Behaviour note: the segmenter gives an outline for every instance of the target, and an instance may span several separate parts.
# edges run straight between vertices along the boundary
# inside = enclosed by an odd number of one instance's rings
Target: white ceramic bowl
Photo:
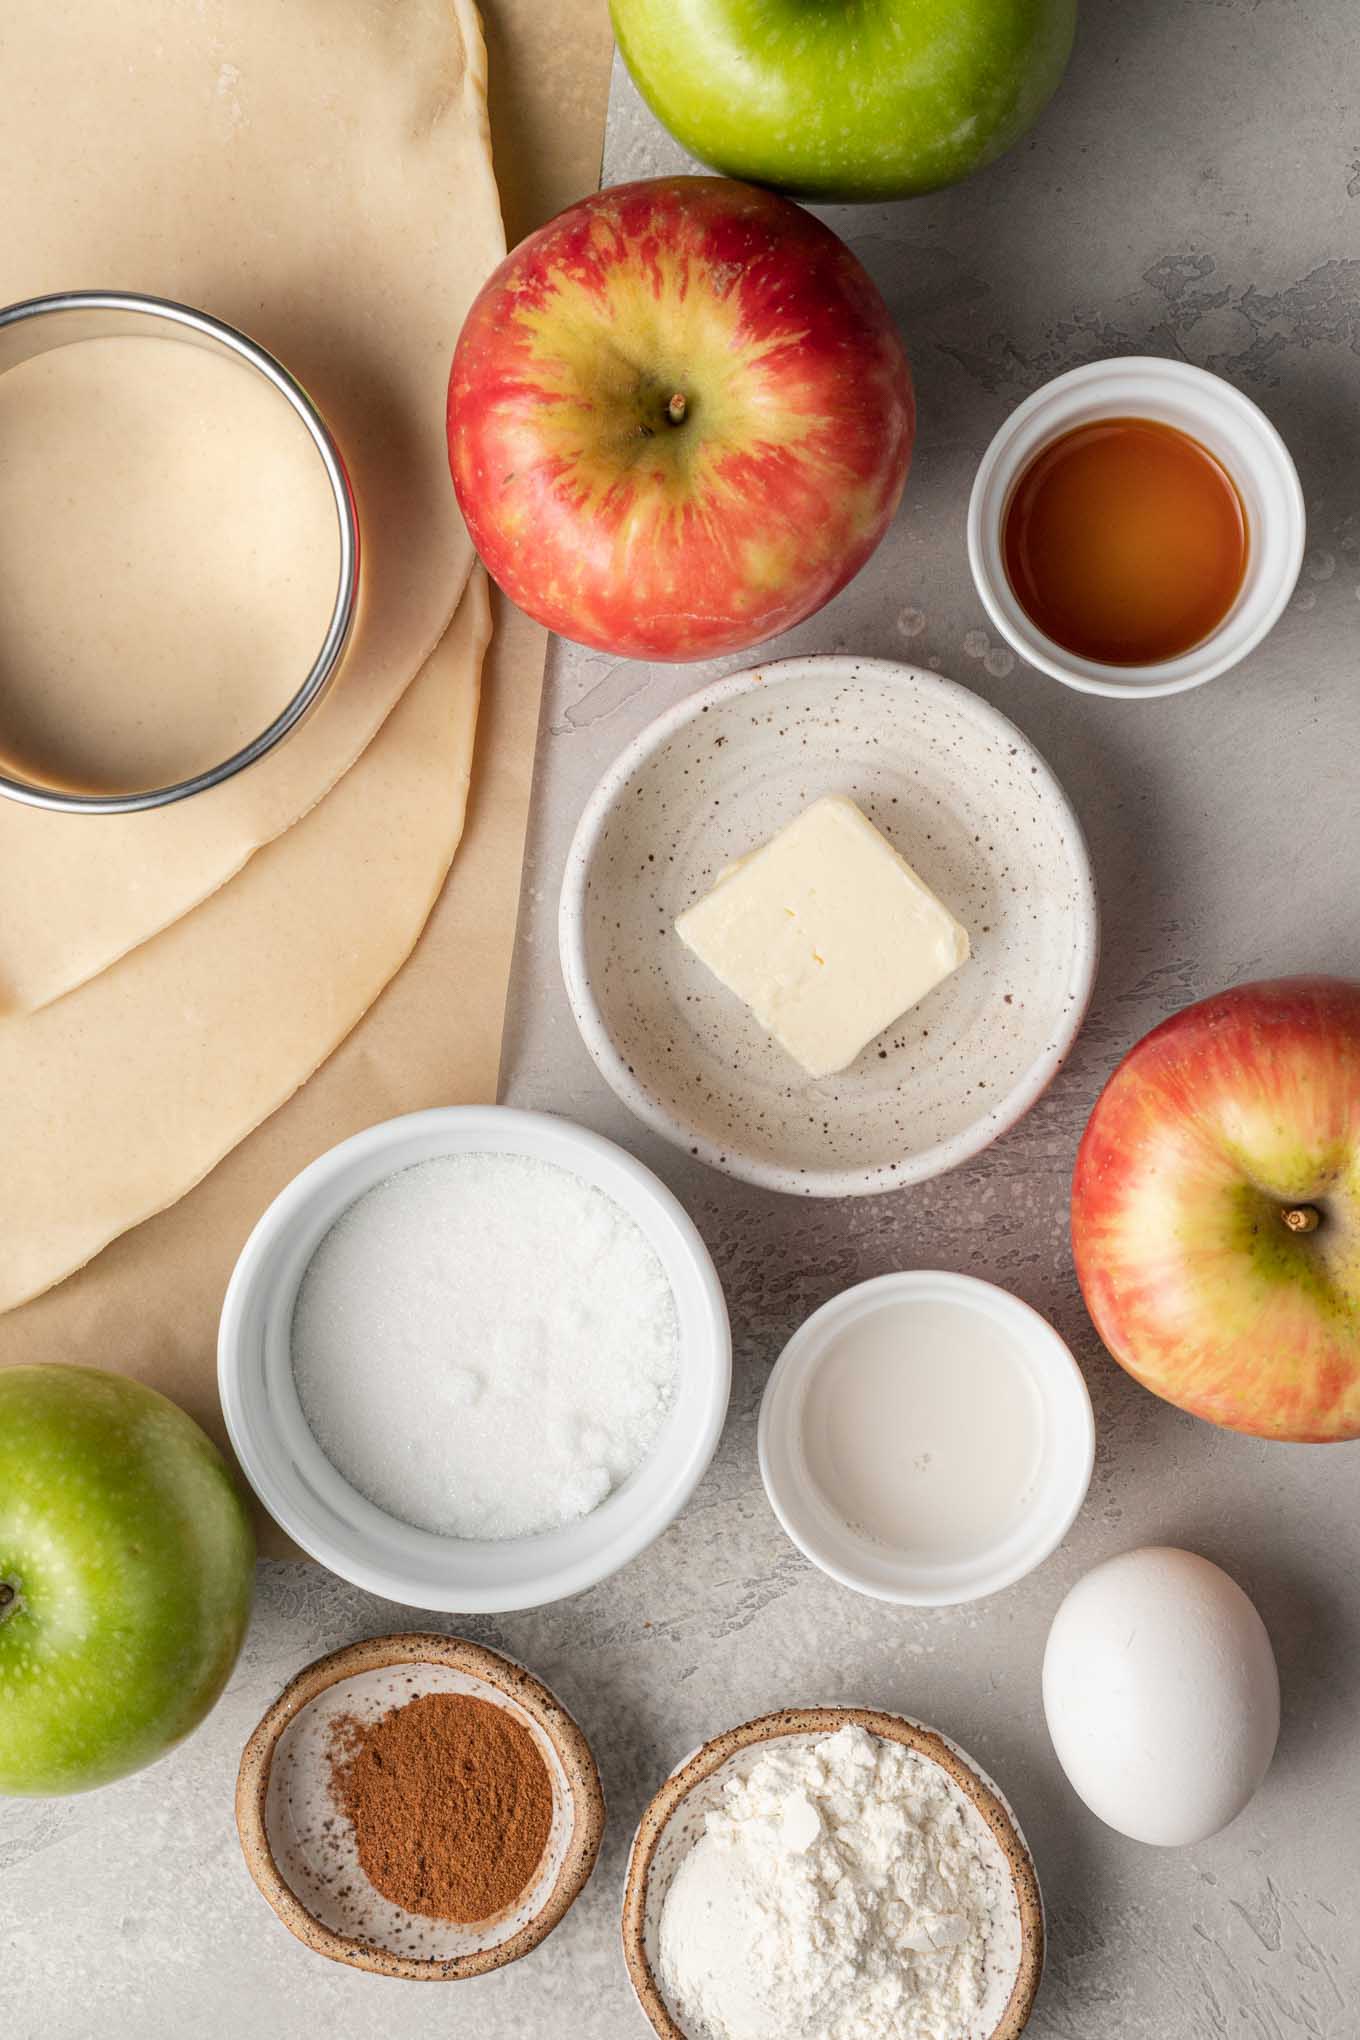
[[[757,1429],[760,1467],[770,1505],[792,1541],[825,1573],[856,1592],[887,1601],[916,1606],[949,1605],[983,1597],[1017,1581],[1044,1561],[1065,1537],[1086,1496],[1094,1463],[1094,1419],[1085,1380],[1068,1347],[1044,1318],[1013,1294],[977,1278],[944,1272],[912,1271],[881,1276],[840,1293],[810,1317],[785,1347],[766,1386]],[[880,1544],[843,1519],[820,1489],[808,1465],[804,1442],[805,1411],[812,1382],[836,1343],[850,1327],[885,1309],[900,1314],[906,1327],[915,1308],[932,1311],[941,1305],[978,1318],[990,1343],[1001,1333],[1008,1356],[1031,1385],[1041,1412],[1041,1457],[1022,1516],[1003,1533],[949,1559]]]
[[[987,448],[974,481],[966,526],[970,563],[979,595],[992,621],[1022,658],[1048,675],[1084,692],[1117,697],[1157,697],[1187,690],[1227,671],[1260,644],[1279,619],[1296,584],[1305,549],[1306,521],[1302,491],[1292,458],[1277,430],[1255,404],[1228,382],[1186,362],[1156,357],[1127,357],[1095,362],[1067,372],[1036,391],[1013,412]],[[1177,658],[1145,666],[1113,665],[1082,659],[1051,640],[1032,622],[1013,592],[1003,563],[1002,538],[1005,510],[1014,485],[1039,449],[1061,434],[1096,419],[1134,416],[1174,426],[1206,446],[1234,479],[1246,510],[1250,539],[1246,573],[1236,601],[1222,623],[1201,643]]]
[[[964,1815],[981,1846],[994,1848],[999,1877],[1010,1884],[1013,1903],[999,1914],[996,1935],[985,1956],[983,2003],[978,2018],[956,2040],[1015,2040],[1029,2021],[1042,1975],[1045,1951],[1044,1910],[1033,1859],[1010,1804],[992,1780],[947,1736],[907,1717],[881,1710],[840,1706],[789,1709],[731,1729],[701,1747],[672,1772],[644,1811],[629,1856],[621,1932],[629,1975],[641,2009],[661,2040],[710,2040],[708,2036],[679,2026],[660,1982],[659,1943],[661,1915],[677,1870],[704,1831],[707,1813],[721,1804],[724,1787],[732,1778],[746,1776],[774,1742],[811,1745],[851,1723],[916,1752],[945,1771],[967,1804]]]
[[[885,661],[828,656],[785,660],[725,679],[685,700],[651,725],[608,771],[586,805],[567,860],[559,913],[560,956],[571,1006],[590,1055],[620,1098],[664,1138],[741,1180],[784,1192],[827,1197],[879,1192],[937,1175],[973,1156],[1027,1112],[1059,1068],[1085,1016],[1098,958],[1096,887],[1080,825],[1047,765],[1018,729],[976,695],[936,675]],[[724,867],[774,834],[824,792],[850,794],[970,931],[973,957],[837,1076],[810,1080],[673,933],[675,917],[711,888]]]
[[[629,1562],[666,1528],[688,1501],[712,1458],[725,1420],[730,1388],[730,1332],[722,1291],[707,1250],[683,1208],[650,1171],[615,1145],[560,1118],[497,1107],[457,1107],[420,1112],[375,1125],[319,1157],[282,1192],[261,1218],[242,1251],[227,1290],[219,1332],[219,1388],[229,1435],[247,1478],[269,1513],[306,1552],[352,1583],[409,1606],[453,1612],[504,1611],[542,1605],[586,1589]],[[680,1352],[676,1400],[656,1446],[634,1475],[585,1518],[550,1533],[500,1541],[459,1540],[415,1528],[385,1513],[355,1490],[325,1457],[303,1417],[291,1370],[290,1329],[297,1289],[317,1245],[344,1210],[373,1185],[404,1168],[433,1158],[464,1153],[518,1154],[558,1165],[607,1193],[641,1228],[666,1268],[678,1311]]]

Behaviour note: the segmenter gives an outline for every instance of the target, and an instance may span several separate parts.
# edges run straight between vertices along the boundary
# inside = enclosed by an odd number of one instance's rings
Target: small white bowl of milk
[[[1065,1537],[1087,1494],[1094,1460],[1094,1420],[1084,1378],[1068,1347],[1046,1320],[1017,1297],[976,1278],[945,1272],[915,1271],[885,1275],[842,1292],[807,1320],[784,1349],[767,1386],[759,1418],[759,1463],[771,1506],[792,1541],[829,1576],[860,1593],[904,1605],[947,1605],[975,1599],[1009,1586],[1042,1563]]]

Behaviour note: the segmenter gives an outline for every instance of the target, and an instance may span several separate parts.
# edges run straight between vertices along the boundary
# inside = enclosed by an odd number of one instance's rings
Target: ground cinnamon
[[[443,1692],[420,1695],[370,1723],[343,1716],[333,1726],[329,1755],[334,1796],[352,1825],[360,1865],[374,1887],[387,1899],[413,1913],[463,1924],[481,1923],[512,1906],[534,1879],[548,1840],[553,1810],[553,1790],[547,1766],[530,1731],[503,1707],[463,1694]]]

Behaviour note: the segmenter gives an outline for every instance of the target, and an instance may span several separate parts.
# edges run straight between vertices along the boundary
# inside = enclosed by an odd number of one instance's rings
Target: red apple
[[[1101,1338],[1124,1367],[1154,1393],[1216,1424],[1266,1437],[1319,1442],[1360,1437],[1360,984],[1320,976],[1248,984],[1194,1005],[1160,1025],[1126,1056],[1098,1100],[1078,1151],[1072,1203],[1073,1248],[1082,1292]]]
[[[752,647],[808,617],[850,580],[882,539],[903,490],[915,430],[909,364],[883,299],[860,263],[828,228],[785,198],[719,177],[671,177],[617,187],[589,197],[528,238],[503,263],[475,301],[455,351],[448,401],[449,456],[460,507],[490,574],[519,606],[559,634],[616,655],[649,660],[699,660]]]

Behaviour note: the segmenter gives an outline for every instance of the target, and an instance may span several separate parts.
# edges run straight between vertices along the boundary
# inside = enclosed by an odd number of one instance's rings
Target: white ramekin
[[[342,1143],[311,1164],[274,1200],[249,1237],[229,1283],[219,1329],[218,1385],[228,1432],[247,1479],[270,1514],[307,1553],[353,1584],[409,1606],[451,1612],[499,1612],[543,1605],[591,1587],[635,1557],[679,1515],[708,1466],[721,1434],[730,1393],[731,1351],[727,1308],[710,1256],[686,1211],[651,1172],[615,1144],[555,1116],[491,1107],[438,1108],[383,1122]],[[563,1167],[611,1196],[639,1225],[661,1259],[672,1288],[679,1318],[680,1358],[676,1401],[654,1451],[632,1477],[587,1517],[550,1533],[499,1541],[461,1540],[432,1534],[391,1517],[355,1490],[323,1454],[303,1416],[291,1370],[290,1322],[300,1281],[320,1241],[346,1208],[378,1181],[419,1162],[458,1153],[524,1154]]]
[[[781,1353],[764,1392],[758,1424],[759,1463],[768,1499],[787,1536],[828,1576],[863,1595],[907,1606],[943,1606],[978,1599],[1011,1585],[1040,1565],[1064,1539],[1085,1500],[1094,1464],[1095,1431],[1091,1402],[1081,1370],[1062,1338],[1040,1314],[1009,1292],[975,1277],[940,1271],[904,1271],[871,1279],[838,1294],[806,1320]],[[822,1495],[808,1470],[802,1444],[803,1411],[808,1389],[834,1341],[854,1322],[885,1308],[935,1305],[942,1302],[967,1309],[1004,1330],[1019,1368],[1028,1373],[1044,1411],[1044,1453],[1038,1480],[1021,1522],[996,1546],[954,1562],[935,1562],[882,1545],[842,1520]]]
[[[1230,669],[1262,642],[1282,614],[1299,576],[1307,525],[1302,491],[1292,457],[1276,429],[1255,404],[1223,379],[1181,360],[1134,356],[1094,362],[1063,374],[1034,393],[1012,413],[990,444],[977,471],[969,504],[967,534],[970,563],[978,593],[993,623],[1023,660],[1081,692],[1118,697],[1157,697],[1188,690]],[[1196,647],[1174,659],[1143,666],[1113,665],[1079,658],[1039,631],[1021,606],[1006,575],[1002,547],[1004,515],[1013,487],[1038,450],[1062,433],[1103,417],[1146,418],[1181,429],[1212,452],[1235,481],[1247,514],[1250,536],[1247,567],[1240,594],[1222,623]]]

